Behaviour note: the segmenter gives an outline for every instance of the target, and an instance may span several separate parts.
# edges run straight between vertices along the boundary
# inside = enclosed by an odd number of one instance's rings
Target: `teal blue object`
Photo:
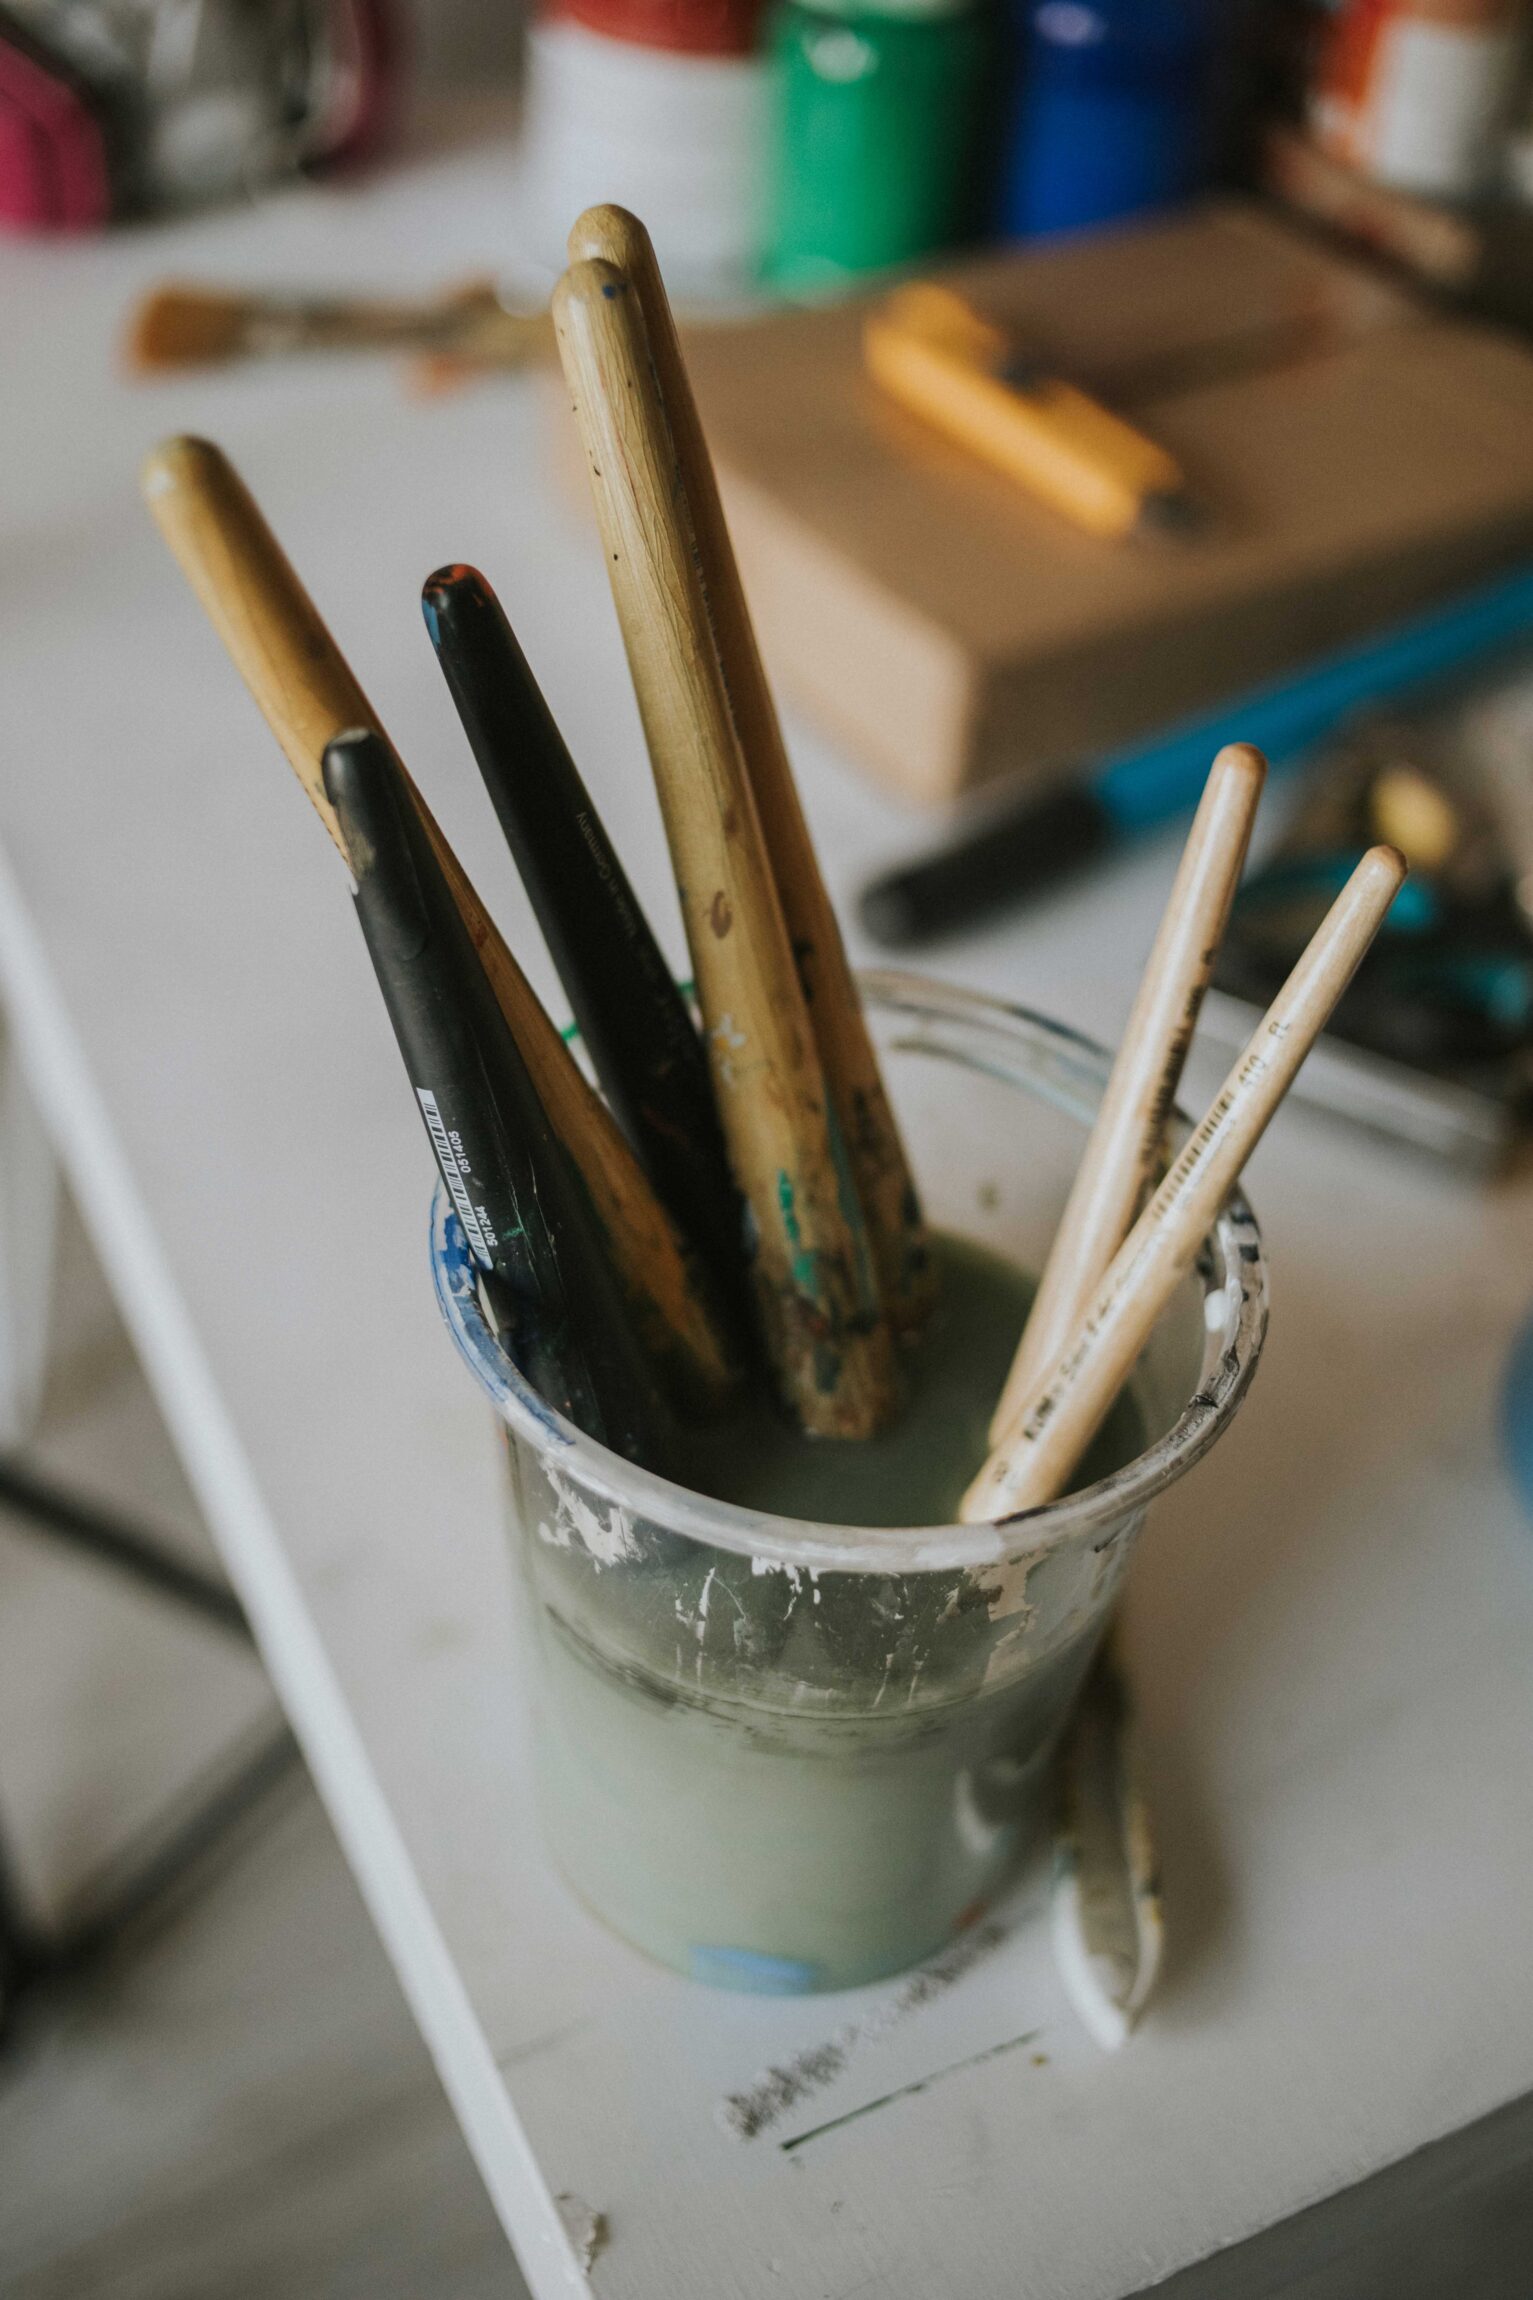
[[[706,1984],[751,1993],[769,1995],[795,1995],[811,1992],[817,1985],[818,1968],[812,1963],[765,1954],[744,1948],[696,1945],[691,1949],[690,1964],[691,1977]]]
[[[1501,1421],[1503,1444],[1510,1472],[1525,1511],[1533,1519],[1533,1320],[1521,1330],[1512,1350],[1503,1387]]]
[[[1332,856],[1295,858],[1268,866],[1241,889],[1242,915],[1249,916],[1269,905],[1288,903],[1293,897],[1309,895],[1332,899],[1339,894],[1362,859],[1362,848],[1345,850]],[[1387,936],[1420,936],[1431,932],[1441,924],[1442,906],[1437,891],[1428,880],[1412,877],[1400,888],[1387,915],[1383,932]]]
[[[883,6],[813,6],[785,0],[768,23],[771,116],[765,275],[789,293],[825,294],[871,272],[909,263],[953,245],[973,228],[981,98],[989,39],[987,18],[973,0],[887,0]]]
[[[1274,767],[1292,760],[1331,732],[1348,713],[1383,699],[1397,697],[1481,660],[1502,647],[1533,638],[1533,568],[1525,567],[1334,652],[1300,671],[1225,701],[1150,742],[1137,743],[1096,766],[1087,787],[1122,833],[1149,829],[1195,804],[1214,752],[1226,741],[1246,739],[1263,750]]]

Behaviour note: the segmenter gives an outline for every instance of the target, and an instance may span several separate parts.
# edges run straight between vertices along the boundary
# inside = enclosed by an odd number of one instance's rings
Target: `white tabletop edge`
[[[164,1260],[8,863],[0,853],[0,990],[31,1089],[194,1491],[216,1537],[280,1698],[503,2225],[510,2231],[535,2300],[568,2300],[589,2294],[589,2283],[420,1883],[251,1470],[199,1348],[195,1330]]]

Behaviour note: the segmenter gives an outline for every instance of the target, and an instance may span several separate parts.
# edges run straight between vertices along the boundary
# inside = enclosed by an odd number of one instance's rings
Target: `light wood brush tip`
[[[226,457],[213,442],[195,435],[185,434],[167,437],[148,453],[140,472],[141,491],[152,507],[158,498],[188,489],[197,489],[230,470]]]
[[[147,373],[220,364],[237,356],[242,347],[247,317],[247,299],[218,292],[169,284],[151,292],[139,304],[131,317],[123,345],[124,362],[132,372]]]
[[[1213,760],[1211,771],[1223,777],[1236,777],[1258,790],[1264,782],[1267,772],[1267,761],[1263,753],[1253,744],[1235,740],[1222,746]]]
[[[556,322],[570,308],[587,307],[628,295],[630,282],[619,267],[605,257],[583,257],[571,262],[555,286],[550,302]]]
[[[1380,843],[1368,849],[1354,871],[1351,882],[1359,891],[1382,897],[1387,890],[1391,901],[1409,873],[1409,864],[1404,854],[1392,844]]]
[[[594,258],[603,258],[626,270],[633,260],[646,258],[652,254],[649,235],[644,225],[631,211],[614,203],[601,203],[585,209],[572,226],[567,239],[567,253],[571,264]]]

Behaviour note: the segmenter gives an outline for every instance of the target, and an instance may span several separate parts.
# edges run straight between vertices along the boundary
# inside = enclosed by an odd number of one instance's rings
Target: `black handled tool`
[[[324,778],[352,867],[358,916],[436,1160],[478,1266],[492,1276],[492,1302],[512,1355],[542,1395],[587,1433],[651,1467],[665,1450],[664,1410],[638,1351],[582,1185],[552,1128],[502,1016],[392,754],[378,734],[359,730],[337,737],[324,752]]]
[[[742,1205],[729,1172],[702,1042],[613,847],[493,589],[473,567],[450,564],[429,577],[421,595],[426,625],[468,738],[607,1099],[682,1233],[696,1241],[737,1307],[743,1303]]]

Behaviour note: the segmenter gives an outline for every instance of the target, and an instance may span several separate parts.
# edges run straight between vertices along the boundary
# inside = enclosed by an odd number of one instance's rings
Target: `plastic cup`
[[[486,1327],[465,1239],[439,1196],[431,1239],[438,1296],[451,1333],[502,1420],[510,1468],[510,1526],[529,1636],[540,1813],[549,1850],[575,1892],[618,1933],[670,1966],[717,1985],[785,1993],[849,1987],[909,1966],[941,1947],[993,1897],[1048,1815],[1051,1762],[1151,1503],[1204,1456],[1231,1418],[1253,1373],[1266,1327],[1266,1278],[1255,1220],[1234,1195],[1144,1352],[1130,1383],[1146,1442],[1098,1483],[998,1526],[815,1524],[723,1503],[635,1467],[565,1423],[528,1385]],[[1109,1056],[1076,1033],[1019,1009],[908,975],[880,972],[862,978],[868,1016],[931,1223],[1037,1273],[1106,1079]]]

